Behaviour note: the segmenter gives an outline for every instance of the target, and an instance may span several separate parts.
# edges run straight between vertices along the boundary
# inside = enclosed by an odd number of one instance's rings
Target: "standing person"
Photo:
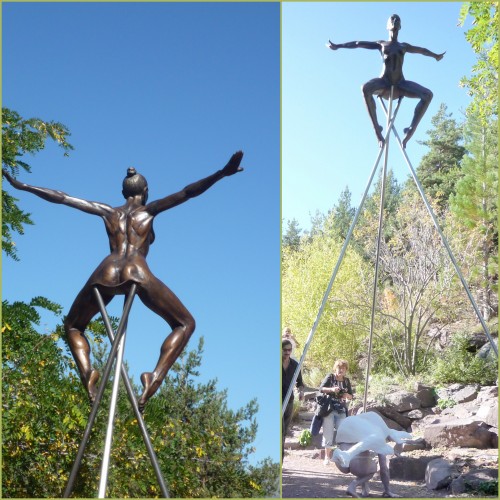
[[[319,392],[330,395],[339,401],[338,408],[333,410],[332,412],[323,418],[323,440],[322,445],[325,449],[324,465],[330,464],[331,453],[335,442],[336,432],[340,424],[347,416],[347,402],[353,398],[353,393],[350,381],[346,376],[348,368],[348,362],[343,359],[337,359],[334,364],[332,372],[325,377],[319,388]]]
[[[282,340],[288,340],[291,342],[292,346],[292,352],[291,356],[294,360],[295,359],[294,354],[296,347],[300,347],[300,345],[296,339],[293,335],[290,327],[285,327],[283,330],[282,336]]]
[[[284,339],[282,341],[282,404],[291,384],[293,376],[298,365],[297,361],[291,358],[292,344],[290,340]],[[286,433],[292,417],[294,396],[292,392],[282,419],[282,461],[284,454],[284,445]],[[301,372],[300,370],[296,382],[296,386],[299,391],[299,400],[302,400],[304,395],[303,390],[304,386]]]

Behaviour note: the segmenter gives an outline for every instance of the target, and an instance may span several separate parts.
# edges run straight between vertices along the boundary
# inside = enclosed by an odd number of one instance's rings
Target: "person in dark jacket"
[[[297,361],[291,358],[291,355],[293,347],[290,340],[284,339],[282,342],[282,403],[283,403],[293,378],[293,376],[298,365]],[[293,412],[293,406],[294,396],[292,392],[282,419],[282,460],[284,455],[284,443],[287,430],[292,418]],[[301,371],[299,371],[295,386],[299,389],[299,399],[303,400],[303,390],[304,386]]]

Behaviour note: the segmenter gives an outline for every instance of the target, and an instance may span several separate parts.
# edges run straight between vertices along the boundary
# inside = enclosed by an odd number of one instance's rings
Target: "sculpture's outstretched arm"
[[[446,52],[444,52],[440,54],[435,53],[425,48],[420,47],[416,46],[413,46],[407,43],[404,43],[407,52],[409,53],[413,53],[420,54],[425,56],[432,57],[436,59],[436,61],[440,61],[443,57]]]
[[[2,169],[3,176],[5,177],[14,188],[32,193],[43,199],[52,203],[63,204],[80,210],[90,214],[104,216],[113,210],[111,206],[101,203],[88,201],[70,196],[63,192],[46,188],[32,186],[21,182],[14,178],[4,169]]]
[[[147,212],[154,216],[164,211],[174,207],[186,201],[203,193],[218,181],[227,176],[233,175],[244,170],[240,165],[243,155],[242,150],[234,153],[224,168],[209,176],[187,186],[180,191],[166,197],[150,203],[146,207]]]
[[[375,49],[380,49],[380,44],[377,42],[360,41],[356,41],[339,44],[335,44],[329,40],[328,44],[325,45],[332,50],[336,50],[340,48],[345,48],[350,49],[361,48],[374,50]]]

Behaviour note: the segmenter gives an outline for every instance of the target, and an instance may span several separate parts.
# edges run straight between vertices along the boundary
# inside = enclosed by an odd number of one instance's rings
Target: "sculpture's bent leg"
[[[382,133],[383,127],[378,122],[376,108],[376,104],[373,95],[377,94],[379,91],[391,89],[384,80],[380,78],[375,78],[366,83],[362,86],[362,90],[366,106],[371,120],[379,143],[379,147],[383,147],[385,141]]]
[[[413,118],[410,126],[404,129],[405,136],[403,140],[403,148],[406,148],[406,145],[412,136],[426,111],[433,97],[432,91],[414,82],[408,81],[404,81],[399,86],[402,95],[406,97],[415,98],[420,98],[420,102],[416,105]]]
[[[378,456],[380,468],[380,475],[382,484],[384,488],[383,497],[397,498],[398,496],[391,492],[390,487],[390,476],[389,469],[387,463],[387,459],[386,455],[380,454]]]
[[[156,366],[152,372],[144,372],[141,376],[141,380],[144,390],[138,401],[140,411],[144,410],[145,405],[151,396],[158,390],[168,371],[181,353],[195,329],[195,320],[177,297],[167,286],[151,274],[141,285],[138,292],[139,297],[146,306],[165,320],[170,326],[172,330],[161,346],[160,355]]]
[[[94,402],[97,391],[97,382],[99,378],[99,372],[92,368],[90,357],[90,346],[88,341],[84,334],[85,329],[93,317],[99,312],[99,308],[92,291],[92,286],[86,284],[75,299],[65,320],[64,325],[65,332],[68,344],[78,369],[82,383],[86,389],[91,403]],[[104,295],[103,299],[106,305],[111,301],[112,297]]]

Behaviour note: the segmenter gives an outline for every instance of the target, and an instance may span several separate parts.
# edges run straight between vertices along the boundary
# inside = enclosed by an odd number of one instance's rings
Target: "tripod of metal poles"
[[[369,377],[371,366],[371,356],[373,341],[375,308],[378,278],[378,272],[380,252],[380,244],[382,233],[384,200],[390,135],[392,131],[398,144],[415,183],[423,201],[459,278],[495,354],[498,359],[498,349],[491,335],[484,319],[472,295],[431,206],[428,201],[421,184],[407,154],[394,124],[403,97],[399,97],[394,113],[392,112],[394,87],[391,87],[388,107],[381,97],[379,100],[387,119],[387,124],[383,146],[380,150],[370,175],[363,195],[349,229],[320,306],[314,323],[307,338],[300,360],[292,378],[291,382],[282,404],[282,416],[285,411],[292,394],[298,375],[316,331],[321,317],[354,230],[382,156],[385,152],[382,176],[382,183],[376,251],[375,272],[372,299],[370,328],[364,396],[363,411],[366,411]]]
[[[106,385],[111,373],[113,363],[116,358],[115,370],[105,442],[101,470],[98,498],[105,498],[107,485],[114,421],[120,378],[122,378],[140,430],[163,497],[169,499],[169,493],[159,466],[158,460],[152,446],[150,437],[139,409],[137,401],[129,378],[123,363],[123,356],[127,323],[131,308],[136,292],[136,284],[132,283],[125,297],[125,301],[121,319],[116,332],[114,332],[101,295],[97,287],[93,289],[108,336],[112,344],[111,349],[86,426],[83,437],[62,498],[69,498],[71,494],[95,420],[104,392]]]

